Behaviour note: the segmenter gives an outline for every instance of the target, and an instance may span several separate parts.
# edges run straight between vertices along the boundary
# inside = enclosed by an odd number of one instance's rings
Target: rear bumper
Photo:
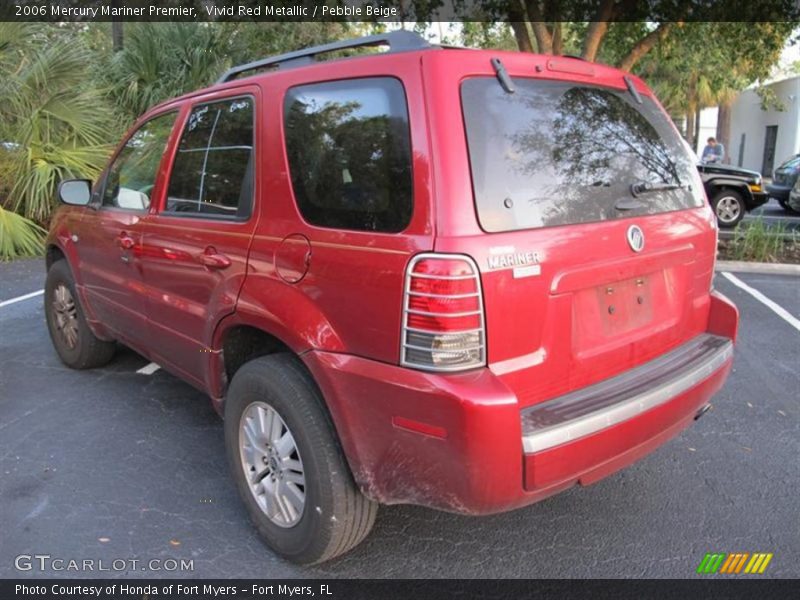
[[[466,514],[486,514],[508,510],[535,502],[578,483],[589,484],[635,461],[684,429],[723,384],[729,372],[738,319],[735,307],[721,296],[712,293],[708,331],[674,351],[612,379],[522,410],[513,391],[487,368],[457,375],[440,375],[416,371],[347,355],[319,352],[306,353],[303,358],[321,386],[356,481],[366,494],[381,503],[413,503]]]
[[[777,199],[785,201],[788,200],[792,188],[792,184],[779,184],[771,183],[766,186],[766,195],[769,197],[773,197]]]

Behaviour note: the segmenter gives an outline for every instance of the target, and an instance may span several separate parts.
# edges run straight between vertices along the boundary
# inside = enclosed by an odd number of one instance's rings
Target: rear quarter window
[[[466,80],[462,85],[461,94],[476,207],[482,229],[491,232],[593,222],[679,210],[702,205],[703,197],[694,162],[666,116],[652,99],[643,96],[641,105],[627,91],[575,83],[515,78],[516,93],[507,94],[495,78],[481,77]],[[633,183],[647,183],[659,186],[675,186],[675,189],[647,193],[635,198],[630,194]]]
[[[285,141],[293,189],[298,208],[304,219],[312,225],[329,228],[392,233],[402,231],[408,226],[412,213],[412,176],[409,122],[405,93],[400,81],[393,78],[362,78],[293,87],[286,93],[284,108]]]

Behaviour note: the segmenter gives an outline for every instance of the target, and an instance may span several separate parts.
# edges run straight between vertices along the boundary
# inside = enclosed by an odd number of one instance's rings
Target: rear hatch
[[[703,188],[693,160],[668,117],[641,85],[632,91],[619,72],[611,70],[599,81],[593,76],[550,78],[518,75],[510,68],[513,93],[493,74],[462,78],[459,88],[478,231],[469,235],[437,237],[437,251],[462,252],[473,256],[481,271],[486,314],[488,364],[516,393],[523,407],[616,375],[675,348],[705,330],[716,241],[713,219],[704,204]]]

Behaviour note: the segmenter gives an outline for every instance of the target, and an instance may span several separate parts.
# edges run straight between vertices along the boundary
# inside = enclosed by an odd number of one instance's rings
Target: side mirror
[[[58,190],[58,194],[60,201],[68,205],[83,206],[88,205],[91,200],[91,181],[84,179],[71,179],[62,181],[59,185]]]

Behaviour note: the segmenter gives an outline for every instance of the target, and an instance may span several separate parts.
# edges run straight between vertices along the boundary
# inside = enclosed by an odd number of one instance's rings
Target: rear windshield
[[[694,161],[665,115],[650,98],[642,97],[642,105],[627,91],[573,83],[514,78],[515,93],[506,93],[496,78],[469,78],[462,85],[461,93],[476,205],[479,219],[484,230],[494,232],[591,222],[678,210],[702,205],[702,193],[694,183],[697,175]],[[658,189],[633,195],[631,185],[650,183]]]

